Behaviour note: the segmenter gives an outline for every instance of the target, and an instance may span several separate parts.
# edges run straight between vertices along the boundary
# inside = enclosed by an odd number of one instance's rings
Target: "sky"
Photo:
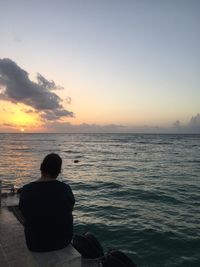
[[[50,0],[46,1],[8,0],[0,0],[0,132],[142,132],[200,132],[200,15],[200,0],[195,0]]]

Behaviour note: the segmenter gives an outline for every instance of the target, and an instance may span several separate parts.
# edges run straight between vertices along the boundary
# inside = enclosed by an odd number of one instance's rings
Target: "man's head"
[[[44,158],[42,163],[41,164],[40,169],[43,176],[47,176],[53,178],[57,178],[57,177],[61,171],[62,161],[62,160],[58,154],[52,153],[50,154],[49,154]]]

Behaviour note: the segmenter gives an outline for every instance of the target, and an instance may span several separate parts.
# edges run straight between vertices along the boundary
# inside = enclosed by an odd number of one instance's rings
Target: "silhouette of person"
[[[73,234],[73,217],[72,212],[75,201],[73,193],[69,185],[59,181],[56,179],[61,171],[62,161],[59,155],[52,153],[45,157],[40,167],[41,174],[41,178],[24,186],[23,187],[20,194],[19,207],[24,217],[24,229],[27,247],[30,251],[44,252],[61,249],[67,246],[71,241]]]

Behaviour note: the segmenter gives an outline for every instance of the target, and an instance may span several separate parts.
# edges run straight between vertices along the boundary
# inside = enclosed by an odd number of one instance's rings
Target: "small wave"
[[[166,142],[155,142],[143,141],[139,141],[136,143],[140,144],[153,145],[171,145],[174,143]]]
[[[108,155],[113,154],[113,151],[108,151],[110,150],[106,151],[100,151],[101,154]]]
[[[112,173],[119,173],[124,172],[127,170],[124,168],[118,168],[114,169],[111,165],[110,167],[113,169],[109,171]]]
[[[80,168],[83,168],[95,166],[91,163],[92,164],[88,163],[82,163],[80,161],[78,165],[75,165]]]
[[[114,182],[96,181],[98,182],[94,182],[90,183],[89,182],[85,183],[81,182],[77,183],[73,183],[73,188],[75,184],[76,189],[83,189],[87,191],[90,190],[88,191],[94,190],[92,191],[96,192],[96,190],[102,191],[102,190],[104,191],[106,189],[117,189],[122,187],[123,186],[119,184]]]
[[[120,188],[123,186],[121,184],[114,182],[103,182],[103,187],[106,188],[104,187],[113,189],[116,188]]]
[[[71,150],[65,150],[62,152],[67,153],[71,153],[76,154],[81,153],[79,151]]]
[[[31,151],[31,149],[29,148],[14,148],[11,150],[18,151]]]
[[[174,205],[177,205],[182,204],[182,201],[181,201],[176,198],[165,194],[160,192],[153,192],[145,191],[141,194],[140,199],[142,199],[149,202],[153,202],[157,201],[165,203],[170,203]]]
[[[153,144],[160,145],[172,145],[174,143],[166,142],[157,142],[159,143],[155,143]]]
[[[161,203],[161,202],[166,204],[169,203],[173,205],[179,205],[183,203],[183,202],[176,198],[165,194],[166,193],[160,192],[147,191],[140,189],[125,188],[122,190],[113,192],[112,195],[118,198],[124,198],[126,195],[126,198],[131,199],[138,200],[136,201],[141,201],[141,200],[149,203],[150,202],[157,202]]]
[[[113,141],[123,143],[128,143],[133,142],[133,140],[125,139],[113,139]]]
[[[193,163],[200,163],[200,160],[188,160],[190,161],[186,161],[184,162]]]

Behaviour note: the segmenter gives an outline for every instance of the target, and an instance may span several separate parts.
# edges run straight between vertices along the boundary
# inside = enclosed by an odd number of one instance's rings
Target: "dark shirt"
[[[40,182],[39,181],[28,184],[23,187],[20,196],[19,207],[24,217],[25,221],[24,227],[25,235],[27,246],[31,251],[35,251],[42,252],[61,249],[67,246],[70,242],[72,238],[73,234],[73,219],[72,212],[75,201],[72,191],[69,185],[62,182],[56,180]]]

